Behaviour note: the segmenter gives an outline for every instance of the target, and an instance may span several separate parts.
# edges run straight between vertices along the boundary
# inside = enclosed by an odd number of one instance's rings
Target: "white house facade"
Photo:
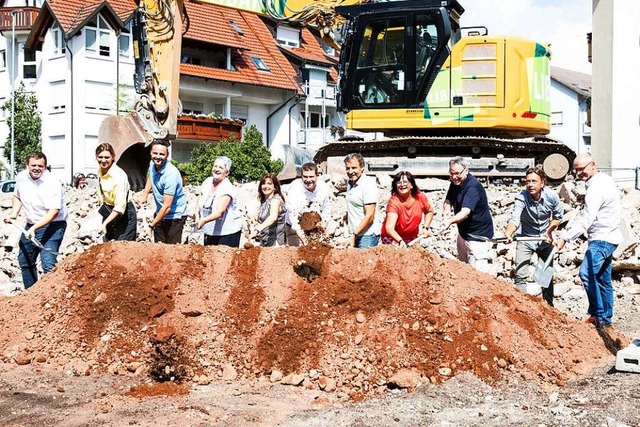
[[[590,101],[591,77],[585,74],[552,66],[551,71],[551,131],[549,136],[563,142],[578,154],[591,151],[591,129],[588,123],[587,111]]]

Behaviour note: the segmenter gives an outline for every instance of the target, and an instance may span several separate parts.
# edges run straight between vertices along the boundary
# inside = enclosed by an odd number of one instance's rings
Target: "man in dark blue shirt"
[[[449,228],[452,224],[456,224],[458,228],[457,247],[459,260],[470,264],[480,271],[489,272],[488,262],[491,249],[491,243],[470,236],[474,235],[489,238],[493,238],[493,223],[488,204],[486,193],[479,181],[469,172],[467,161],[461,157],[455,157],[449,161],[449,172],[451,183],[444,202],[444,211],[449,213],[453,207],[453,216],[444,221],[444,229]]]

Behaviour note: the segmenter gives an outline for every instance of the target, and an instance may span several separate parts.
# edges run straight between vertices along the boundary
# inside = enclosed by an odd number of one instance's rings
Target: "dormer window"
[[[85,28],[85,48],[88,55],[91,55],[105,57],[109,57],[111,52],[111,30],[106,20],[100,15],[96,15],[90,20]]]
[[[279,44],[284,46],[293,47],[300,47],[300,31],[301,30],[283,26],[278,26],[276,33],[276,39]]]
[[[259,57],[256,57],[252,56],[250,57],[253,63],[259,71],[260,70],[265,71],[269,71],[269,69],[264,61]]]
[[[66,54],[66,47],[64,42],[62,30],[58,28],[53,28],[51,31],[53,42],[53,56],[60,56]]]

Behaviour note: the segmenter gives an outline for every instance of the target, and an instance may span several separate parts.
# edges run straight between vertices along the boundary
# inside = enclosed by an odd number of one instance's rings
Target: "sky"
[[[465,10],[460,22],[463,27],[478,25],[487,27],[490,35],[512,35],[526,38],[551,45],[552,57],[550,65],[590,74],[591,66],[587,58],[587,43],[586,34],[591,31],[592,0],[458,0]]]

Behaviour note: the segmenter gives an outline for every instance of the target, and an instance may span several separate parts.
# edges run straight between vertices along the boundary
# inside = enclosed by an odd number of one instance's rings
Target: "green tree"
[[[185,171],[189,184],[201,184],[211,173],[211,167],[216,158],[220,156],[226,156],[230,158],[233,164],[231,170],[230,177],[233,182],[240,182],[257,180],[268,173],[279,173],[283,166],[282,160],[272,160],[270,151],[263,143],[263,135],[253,124],[244,133],[242,143],[233,138],[220,141],[217,145],[203,142],[193,149],[191,161],[180,166]]]
[[[26,91],[24,84],[22,82],[14,94],[15,110],[15,123],[14,127],[15,137],[15,142],[14,149],[16,169],[18,165],[25,165],[27,156],[32,152],[42,150],[41,137],[41,130],[42,122],[38,106],[37,98],[34,93]],[[11,124],[14,119],[11,115],[11,99],[1,106],[2,110],[9,112],[7,119],[7,125],[11,130]],[[5,145],[4,155],[9,161],[11,156],[11,133],[9,133]]]

